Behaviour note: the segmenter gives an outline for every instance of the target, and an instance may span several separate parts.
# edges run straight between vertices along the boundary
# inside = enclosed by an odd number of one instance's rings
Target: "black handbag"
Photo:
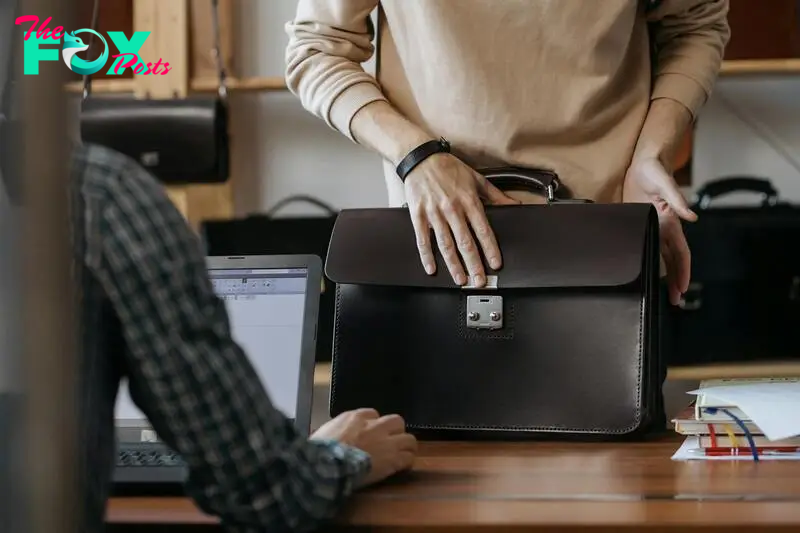
[[[226,84],[226,74],[220,51],[218,0],[212,0],[215,38],[215,55],[218,67],[219,85],[217,95],[195,95],[182,99],[141,99],[91,96],[91,76],[84,76],[84,97],[80,118],[80,131],[83,142],[102,145],[127,155],[140,163],[165,184],[220,183],[227,181],[229,174],[228,96]],[[95,0],[93,27],[97,24],[99,0]]]
[[[422,438],[531,438],[544,436],[617,438],[638,436],[664,423],[661,389],[664,374],[659,355],[659,226],[654,207],[648,204],[597,204],[559,199],[556,175],[505,168],[483,173],[502,190],[525,188],[548,197],[547,205],[490,206],[485,209],[503,254],[503,266],[498,272],[487,268],[488,286],[480,290],[455,286],[437,250],[437,274],[428,277],[419,261],[413,228],[407,208],[343,209],[335,224],[326,263],[326,275],[337,284],[330,404],[330,415],[365,406],[404,416],[408,429]]]
[[[800,359],[800,216],[798,207],[780,201],[779,194],[768,179],[749,177],[729,177],[710,182],[699,190],[693,208],[698,214],[698,221],[683,226],[692,254],[691,285],[678,307],[670,308],[664,322],[666,336],[670,341],[668,360],[671,366],[686,366],[707,364]],[[757,207],[712,205],[717,199],[738,191],[758,195],[763,199]]]
[[[200,228],[209,256],[247,255],[285,255],[306,254],[317,255],[324,261],[338,211],[321,200],[305,195],[294,195],[277,202],[268,212],[231,220],[209,220],[202,223]],[[331,361],[335,296],[334,284],[325,278],[320,299],[316,351],[316,361],[321,362]],[[280,211],[291,205],[301,203],[314,205],[320,211],[319,215],[277,217]]]

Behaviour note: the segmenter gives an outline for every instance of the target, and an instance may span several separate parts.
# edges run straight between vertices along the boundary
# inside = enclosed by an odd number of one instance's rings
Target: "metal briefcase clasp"
[[[466,327],[473,329],[482,329],[493,330],[502,328],[504,319],[503,312],[503,300],[502,296],[496,295],[472,295],[467,296],[466,311]]]
[[[471,329],[495,330],[503,327],[504,320],[503,311],[503,300],[502,296],[493,294],[482,294],[478,295],[469,295],[466,299],[466,326]],[[495,290],[498,286],[498,280],[496,275],[488,275],[485,286],[480,290]],[[471,278],[467,285],[463,285],[462,289],[478,289],[472,283]]]

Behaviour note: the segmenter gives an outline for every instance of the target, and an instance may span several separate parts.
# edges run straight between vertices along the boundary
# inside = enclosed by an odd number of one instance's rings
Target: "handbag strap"
[[[214,57],[218,75],[218,96],[221,101],[227,102],[228,93],[227,82],[227,72],[224,63],[221,50],[221,41],[219,17],[219,0],[211,0],[212,10],[212,23],[214,38],[212,53]],[[99,20],[100,4],[100,0],[94,0],[92,14],[91,29],[97,31]],[[83,94],[82,98],[85,99],[91,94],[91,75],[83,75]],[[88,48],[90,51],[94,43],[94,36],[92,33],[89,40]]]
[[[99,24],[99,18],[100,0],[94,0],[92,14],[92,19],[89,27],[96,32]],[[85,100],[91,94],[91,76],[86,73],[83,77],[82,99]],[[88,50],[92,50],[94,44],[95,38],[94,34],[90,34],[88,46]]]
[[[330,217],[337,215],[337,211],[330,205],[317,198],[307,195],[300,194],[287,197],[279,201],[270,209],[264,214],[268,218],[273,218],[281,209],[290,204],[295,203],[308,203],[313,205],[325,212]]]
[[[219,0],[211,0],[212,6],[212,22],[214,37],[214,47],[212,52],[214,56],[218,74],[218,96],[223,101],[227,101],[228,92],[227,85],[227,73],[222,56],[221,43],[221,34],[219,16]]]
[[[763,197],[762,204],[765,208],[777,205],[779,201],[779,194],[777,190],[768,179],[750,176],[728,176],[730,177],[721,178],[708,182],[697,191],[697,207],[704,209],[709,208],[713,200],[731,193],[740,192],[746,192],[759,194]]]

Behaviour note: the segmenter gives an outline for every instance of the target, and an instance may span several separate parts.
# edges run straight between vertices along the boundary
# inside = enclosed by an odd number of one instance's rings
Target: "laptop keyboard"
[[[119,446],[116,466],[120,468],[143,467],[186,467],[185,463],[179,455],[168,448],[161,443],[154,442],[152,443],[123,443]]]

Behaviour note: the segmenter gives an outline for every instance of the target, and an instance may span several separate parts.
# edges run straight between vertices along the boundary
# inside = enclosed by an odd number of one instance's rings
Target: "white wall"
[[[302,109],[296,99],[287,92],[235,97],[232,134],[236,137],[235,169],[237,211],[242,214],[265,209],[284,197],[296,193],[311,193],[341,208],[348,207],[385,205],[386,197],[379,159],[351,142]],[[750,174],[772,177],[785,197],[800,202],[800,97],[800,76],[793,78],[728,78],[720,80],[716,93],[703,112],[698,126],[693,170],[698,184],[715,177],[734,174]],[[237,71],[240,75],[282,76],[286,38],[282,25],[293,17],[296,0],[244,0],[239,3],[238,23],[240,31],[236,45]],[[766,141],[761,136],[789,151],[795,162],[794,167]],[[737,114],[747,121],[756,122],[760,131],[754,131]],[[730,201],[748,201],[741,197],[733,197]]]
[[[736,175],[751,175],[770,178],[785,199],[800,203],[800,97],[800,75],[789,77],[724,78],[719,80],[714,94],[702,112],[697,128],[693,172],[696,187],[714,177]],[[732,202],[745,203],[744,196],[731,197]]]
[[[356,145],[304,110],[294,96],[287,92],[234,97],[231,133],[235,143],[233,175],[239,180],[235,187],[236,211],[241,214],[262,210],[291,194],[306,193],[321,198],[338,208],[386,205],[387,199],[379,158]],[[236,72],[242,76],[284,76],[284,51],[287,39],[284,29],[285,22],[293,18],[297,2],[293,0],[240,1],[237,24],[240,29],[236,45]],[[287,213],[307,210],[290,208]],[[365,67],[372,70],[373,61]]]

